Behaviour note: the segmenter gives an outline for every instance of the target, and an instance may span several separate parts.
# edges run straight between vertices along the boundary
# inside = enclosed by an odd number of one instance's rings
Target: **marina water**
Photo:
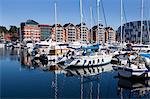
[[[78,69],[74,70],[75,69],[67,70],[59,69],[55,70],[55,68],[46,69],[42,67],[34,67],[30,64],[31,60],[29,57],[27,60],[26,56],[27,56],[24,50],[14,49],[10,49],[2,48],[4,49],[0,49],[0,68],[1,74],[0,72],[1,78],[1,97],[4,98],[56,98],[54,99],[60,98],[58,99],[65,98],[78,98],[85,99],[92,98],[90,99],[109,98],[125,98],[123,99],[130,98],[150,98],[150,90],[146,89],[150,89],[150,81],[149,79],[143,80],[138,80],[134,81],[131,79],[118,78],[116,72],[112,70],[107,71],[103,70],[103,72],[97,73],[100,69],[101,67],[86,69],[82,69],[78,71]],[[70,71],[75,71],[77,75],[73,75]],[[111,63],[107,66],[111,68]],[[81,74],[85,74],[88,73],[88,75],[83,75]],[[146,92],[142,90],[148,90]],[[82,71],[82,73],[79,72]]]

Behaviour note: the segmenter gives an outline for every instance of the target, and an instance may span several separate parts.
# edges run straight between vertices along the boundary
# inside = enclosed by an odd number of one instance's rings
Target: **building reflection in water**
[[[0,48],[0,59],[4,59],[7,58],[13,61],[19,60],[20,56],[19,53],[20,55],[20,49],[16,49],[8,48],[4,47],[6,48]]]
[[[140,97],[149,98],[150,96],[150,79],[131,79],[119,78],[118,85],[118,96],[119,94],[122,99],[130,98],[134,97],[132,98],[142,98]]]

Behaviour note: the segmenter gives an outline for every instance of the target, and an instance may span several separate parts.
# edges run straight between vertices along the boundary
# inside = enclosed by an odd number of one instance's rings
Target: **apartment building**
[[[111,27],[105,27],[105,43],[107,43],[111,44],[116,42],[116,34],[115,30]]]
[[[82,23],[82,29],[81,27],[81,23],[77,25],[76,24],[77,32],[77,40],[82,42],[83,43],[89,43],[89,32],[88,28],[85,23]]]
[[[98,27],[97,25],[92,27],[92,34],[94,34],[90,36],[94,36],[90,38],[94,41],[92,42],[103,44],[101,43],[105,43],[105,28],[104,30],[103,25],[100,24]],[[99,30],[99,32],[97,31]],[[99,26],[99,29],[98,28]]]
[[[22,36],[21,37],[22,41],[27,42],[27,41],[31,41],[35,42],[40,41],[40,29],[38,25],[40,24],[33,20],[27,20],[26,22],[22,22],[21,25],[21,34]]]
[[[63,26],[65,30],[66,42],[73,42],[77,41],[77,29],[75,25],[71,23],[68,23]]]
[[[52,27],[52,40],[58,42],[66,42],[66,37],[64,27],[62,25],[58,24],[55,26],[55,23]]]
[[[47,38],[51,38],[51,26],[49,25],[44,24],[40,24],[39,26],[40,30],[40,39],[42,40],[46,40]]]
[[[132,21],[134,22],[130,22],[123,24],[122,31],[122,40],[123,42],[136,43],[140,43],[141,33],[141,21]],[[149,35],[150,27],[150,20],[145,20],[143,21],[142,34],[142,43],[148,43],[150,39],[150,33]],[[121,27],[119,27],[117,31],[117,41],[119,41],[120,43],[121,39]]]

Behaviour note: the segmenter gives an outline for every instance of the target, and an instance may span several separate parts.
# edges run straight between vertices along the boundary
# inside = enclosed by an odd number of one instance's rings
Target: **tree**
[[[10,26],[9,33],[13,33],[11,34],[16,33],[18,32],[18,28],[15,26]]]
[[[2,26],[0,26],[0,33],[8,33],[8,29],[7,31],[6,27]]]
[[[19,35],[18,28],[15,26],[10,26],[9,32],[11,35],[11,40],[13,41],[17,41],[15,40],[19,39]]]

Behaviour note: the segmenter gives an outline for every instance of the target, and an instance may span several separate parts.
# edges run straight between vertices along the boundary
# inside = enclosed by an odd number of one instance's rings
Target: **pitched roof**
[[[57,24],[57,27],[62,27],[62,25],[61,24]],[[51,26],[54,27],[55,27],[55,23],[54,25]]]
[[[71,26],[75,26],[71,23],[68,23],[63,26],[64,27]]]
[[[33,20],[29,20],[31,19],[28,20],[24,23],[34,25],[38,25],[39,23]]]

